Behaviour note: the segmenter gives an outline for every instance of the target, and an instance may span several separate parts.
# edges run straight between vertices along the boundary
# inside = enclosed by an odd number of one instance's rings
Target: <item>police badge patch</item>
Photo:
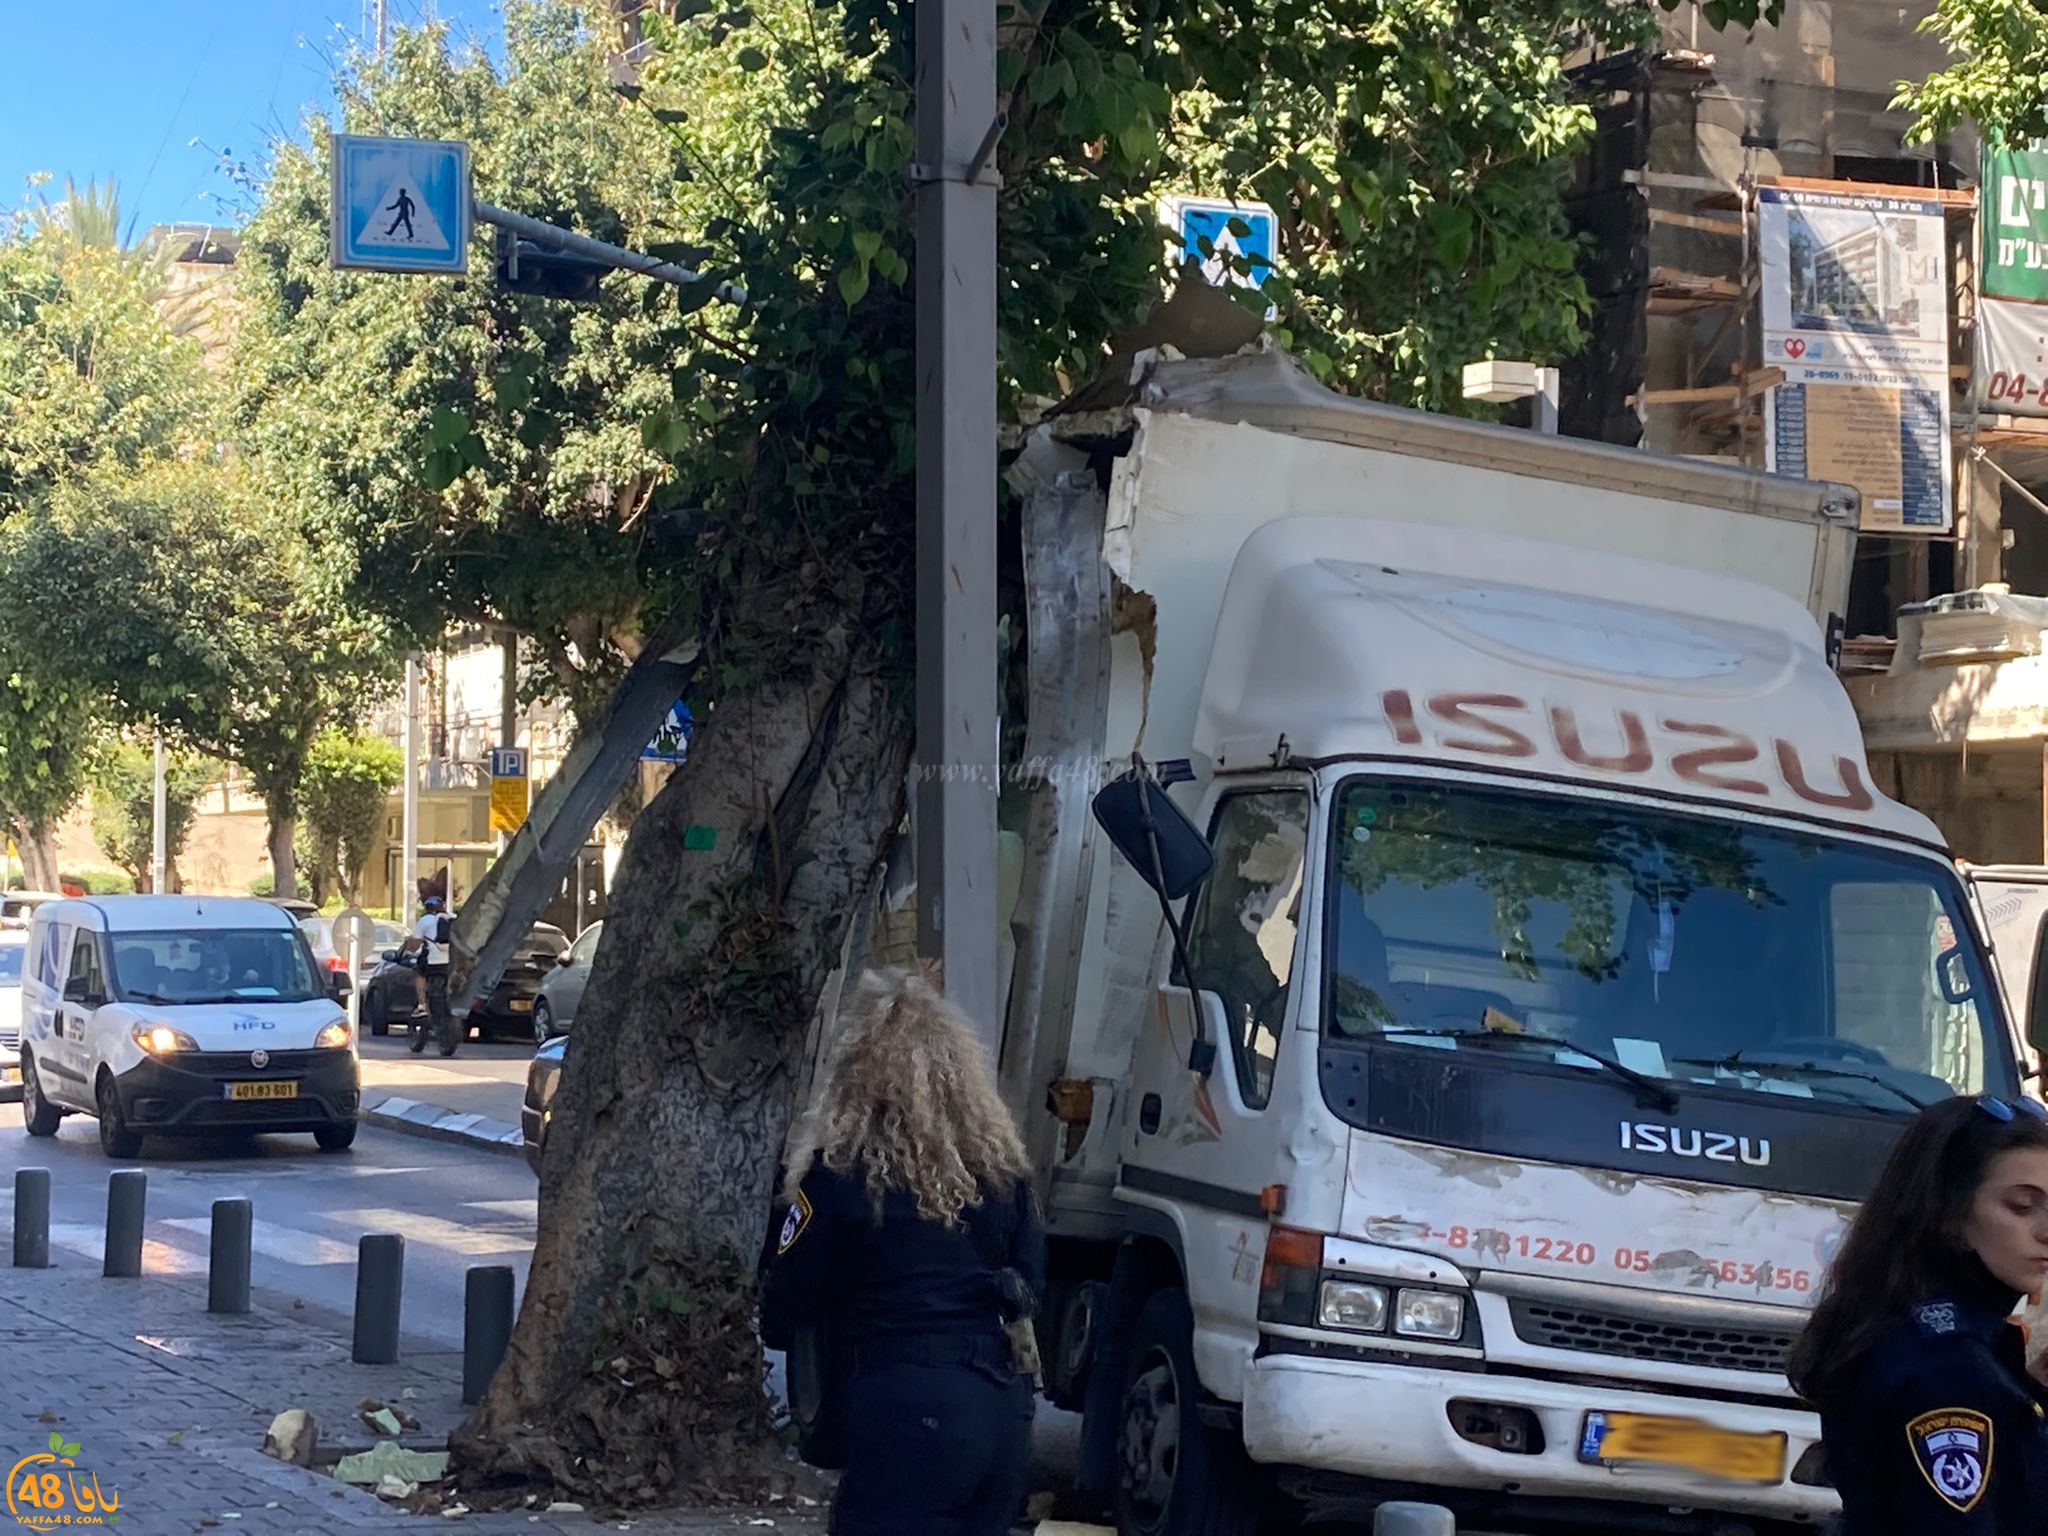
[[[800,1190],[787,1214],[778,1243],[778,1256],[788,1252],[808,1226],[812,1216],[812,1206]]]
[[[1993,1435],[1991,1419],[1980,1413],[1962,1408],[1945,1408],[1926,1413],[1910,1421],[1905,1427],[1917,1466],[1937,1494],[1955,1510],[1967,1513],[1979,1502],[1988,1484],[1992,1467]]]

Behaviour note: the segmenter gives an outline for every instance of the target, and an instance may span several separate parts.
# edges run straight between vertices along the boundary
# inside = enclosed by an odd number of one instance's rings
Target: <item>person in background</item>
[[[1044,1283],[1044,1240],[1021,1138],[996,1091],[990,1063],[971,1026],[920,971],[867,973],[846,1004],[811,1104],[793,1130],[788,1161],[788,1205],[763,1289],[762,1334],[769,1347],[788,1350],[803,1330],[825,1327],[840,1358],[843,1473],[832,1512],[832,1536],[1001,1536],[1024,1512],[1036,1361],[1027,1323]]]
[[[1925,1110],[1908,1127],[1849,1229],[1810,1320],[1791,1350],[1787,1372],[1795,1388],[1820,1410],[1827,1470],[1843,1501],[1840,1536],[2036,1536],[2048,1519],[2048,1393],[2026,1370],[2025,1339],[2013,1309],[2048,1279],[2048,1112],[2031,1100],[1981,1096],[1948,1099]]]
[[[450,923],[439,895],[424,897],[422,914],[400,950],[406,956],[417,955],[414,984],[416,1001],[409,1048],[412,1054],[422,1054],[431,1024],[443,1055],[455,1054],[445,1023],[450,952],[448,927]]]

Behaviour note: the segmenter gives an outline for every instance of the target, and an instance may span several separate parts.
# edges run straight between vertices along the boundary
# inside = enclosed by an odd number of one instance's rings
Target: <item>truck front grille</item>
[[[1509,1298],[1509,1310],[1514,1331],[1524,1342],[1554,1349],[1691,1366],[1765,1373],[1783,1373],[1788,1349],[1799,1328],[1796,1323],[1781,1329],[1706,1326],[1523,1298]]]

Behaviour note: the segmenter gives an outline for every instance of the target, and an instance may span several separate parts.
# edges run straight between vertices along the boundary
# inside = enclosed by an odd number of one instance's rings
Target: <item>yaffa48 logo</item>
[[[81,1468],[76,1461],[82,1447],[76,1442],[67,1442],[62,1432],[51,1432],[47,1449],[21,1458],[7,1473],[5,1493],[8,1511],[20,1524],[36,1528],[118,1522],[119,1495],[100,1486],[96,1472]]]

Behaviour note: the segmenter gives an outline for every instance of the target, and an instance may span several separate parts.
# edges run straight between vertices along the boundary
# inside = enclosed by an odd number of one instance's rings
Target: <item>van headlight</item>
[[[316,1037],[315,1047],[319,1049],[340,1049],[348,1047],[351,1040],[351,1030],[346,1020],[338,1020],[324,1027]]]
[[[1441,1341],[1455,1341],[1461,1337],[1464,1328],[1465,1300],[1461,1295],[1443,1291],[1404,1289],[1397,1293],[1394,1330],[1397,1335]]]
[[[179,1052],[192,1052],[198,1049],[194,1040],[183,1032],[163,1023],[138,1023],[132,1030],[132,1040],[147,1054],[158,1056]]]

